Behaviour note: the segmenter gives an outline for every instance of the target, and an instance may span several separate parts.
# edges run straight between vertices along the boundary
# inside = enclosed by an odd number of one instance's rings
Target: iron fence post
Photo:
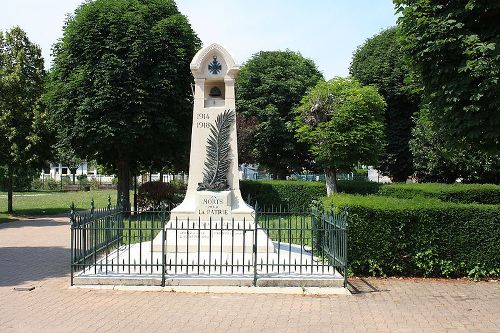
[[[344,243],[343,241],[344,247],[344,256],[345,254],[344,263],[344,288],[347,288],[347,284],[348,266],[348,238],[348,223],[349,207],[345,205],[344,210],[344,215],[345,220],[344,229]]]
[[[253,264],[254,268],[253,285],[255,288],[257,284],[257,242],[258,236],[257,238],[258,224],[258,206],[256,202],[255,208],[255,212],[254,231],[254,242],[252,250],[253,250]]]
[[[161,286],[164,287],[165,287],[165,280],[166,262],[165,245],[166,239],[165,234],[166,232],[165,227],[165,223],[163,219],[162,226],[162,269],[162,279]]]
[[[70,271],[71,271],[70,278],[70,285],[73,286],[74,278],[74,226],[76,221],[75,220],[75,205],[73,201],[70,207],[70,227],[71,239],[70,262],[71,266]]]

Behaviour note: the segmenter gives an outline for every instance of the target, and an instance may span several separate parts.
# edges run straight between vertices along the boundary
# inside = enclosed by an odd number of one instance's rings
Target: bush
[[[82,174],[77,176],[78,184],[80,186],[80,190],[81,189],[86,186],[90,186],[90,183],[86,174]]]
[[[359,180],[353,180],[351,181],[338,181],[338,191],[342,193],[355,194],[373,194],[377,193],[382,185],[378,183],[374,182]]]
[[[66,185],[73,185],[72,176],[68,175],[63,175],[65,176],[61,176],[63,186]]]
[[[14,171],[13,186],[13,190],[21,192],[28,191],[31,189],[31,184],[33,179],[39,176],[39,172],[37,170],[29,169],[15,169]],[[0,166],[0,191],[7,191],[7,167],[3,166]]]
[[[92,177],[90,181],[90,186],[92,190],[96,190],[99,189],[99,185],[100,183],[98,178],[94,177]]]
[[[54,191],[59,190],[61,189],[60,182],[58,182],[49,177],[44,178],[46,179],[35,178],[31,183],[31,189],[33,190],[40,191],[44,190],[49,191]]]
[[[158,181],[144,182],[138,189],[138,206],[142,209],[158,209],[162,203],[169,205],[174,205],[179,204],[183,200],[187,187],[182,181],[173,181],[169,183],[165,183]]]
[[[429,276],[444,276],[448,277],[465,276],[500,276],[500,206],[491,205],[463,204],[444,202],[431,198],[417,197],[411,200],[371,195],[361,196],[338,194],[331,198],[324,198],[327,207],[333,203],[340,209],[347,205],[350,209],[348,251],[350,267],[354,274]]]
[[[260,207],[283,206],[286,210],[300,211],[308,208],[312,201],[320,199],[326,195],[326,188],[324,183],[312,181],[298,181],[275,180],[271,181],[240,181],[240,188],[243,198],[253,205],[256,201]]]
[[[44,190],[44,181],[41,180],[43,179],[37,178],[36,178],[32,180],[31,185],[31,189],[34,190]]]
[[[368,182],[368,170],[366,169],[355,169],[353,172],[353,179],[357,181],[363,181]]]
[[[298,211],[308,208],[313,200],[321,200],[326,194],[326,187],[324,182],[308,181],[284,181],[275,180],[271,181],[240,181],[240,187],[243,198],[247,201],[249,196],[252,204],[256,202],[262,207],[283,206],[287,209]],[[360,194],[369,194],[376,193],[379,189],[380,185],[374,182],[360,181],[338,181],[338,188],[340,192]]]
[[[381,187],[378,194],[385,196],[389,196],[398,198],[409,199],[418,196],[430,198],[436,198],[444,201],[462,203],[498,204],[500,204],[500,186],[491,184],[450,184],[428,183],[422,184],[386,184]]]

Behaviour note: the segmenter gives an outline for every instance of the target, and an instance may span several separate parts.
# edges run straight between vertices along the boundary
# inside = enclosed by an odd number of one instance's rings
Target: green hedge
[[[308,208],[313,200],[318,200],[326,195],[326,188],[324,182],[306,181],[295,181],[278,180],[274,181],[240,181],[240,188],[242,195],[245,200],[249,198],[251,203],[257,202],[260,207],[282,206],[288,209],[298,211]]]
[[[244,199],[248,201],[248,195],[253,204],[256,200],[260,207],[281,206],[295,211],[309,208],[312,200],[321,200],[326,194],[326,187],[324,182],[309,181],[275,180],[269,181],[240,181],[240,188]],[[374,182],[360,181],[338,181],[338,191],[346,193],[369,194],[376,193],[379,189],[380,185]]]
[[[449,184],[425,183],[423,184],[387,184],[382,186],[378,192],[380,195],[406,199],[412,198],[416,196],[420,196],[430,198],[436,198],[444,201],[466,203],[500,204],[500,186],[491,184]]]
[[[362,196],[339,194],[331,198],[324,199],[326,205],[331,206],[333,201],[336,207],[342,208],[346,205],[350,206],[348,254],[350,262],[350,268],[354,274],[428,276],[470,276],[474,277],[485,276],[500,276],[500,206],[496,205],[458,204],[420,197],[409,200],[379,196]]]

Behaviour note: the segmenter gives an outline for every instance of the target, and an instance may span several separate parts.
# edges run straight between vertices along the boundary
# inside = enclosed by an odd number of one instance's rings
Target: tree
[[[186,17],[180,14],[173,0],[98,0],[82,4],[66,22],[62,39],[54,46],[54,60],[48,92],[52,114],[59,138],[67,140],[73,150],[82,158],[87,158],[114,170],[118,177],[118,201],[123,197],[127,209],[129,204],[130,173],[135,173],[140,166],[161,162],[174,162],[189,149],[192,100],[190,86],[192,79],[189,65],[200,45],[200,41],[192,29]]]
[[[238,159],[240,163],[246,163],[251,164],[255,163],[255,157],[252,151],[257,123],[256,117],[253,116],[249,117],[244,116],[242,113],[236,113],[236,121],[238,145]]]
[[[296,135],[299,140],[308,144],[316,162],[324,167],[326,176],[327,196],[337,192],[337,182],[336,175],[339,170],[349,171],[359,163],[370,165],[374,164],[383,150],[384,129],[383,120],[384,110],[386,106],[384,99],[373,86],[363,86],[353,78],[335,78],[327,82],[322,81],[305,96],[297,110],[296,125]]]
[[[60,142],[55,145],[56,152],[57,150],[56,156],[56,160],[67,166],[72,176],[72,182],[74,186],[75,180],[76,173],[80,165],[82,165],[86,160],[78,157],[78,156],[71,147],[63,142]]]
[[[486,183],[498,183],[500,175],[500,156],[479,151],[472,145],[464,141],[452,148],[438,133],[430,116],[428,107],[424,105],[419,113],[410,143],[410,147],[414,157],[415,171],[417,178],[420,182],[436,182],[453,183],[460,177],[463,182]]]
[[[374,84],[378,89],[380,93],[384,98],[387,104],[385,115],[385,133],[387,140],[387,145],[378,167],[383,173],[392,177],[393,181],[406,181],[407,177],[413,173],[413,166],[411,153],[409,147],[409,142],[413,125],[412,117],[418,110],[420,102],[420,92],[415,89],[411,79],[412,75],[400,42],[397,35],[397,27],[392,27],[367,40],[363,45],[358,48],[354,54],[350,68],[350,74],[364,85]]]
[[[24,31],[18,27],[14,27],[4,35],[0,32],[0,165],[5,166],[7,171],[8,213],[13,214],[13,189],[16,175],[22,174],[21,168],[28,172],[40,160],[35,146],[41,141],[37,134],[37,127],[39,123],[39,104],[42,93],[45,76],[44,67],[44,61],[39,47],[31,42]]]
[[[465,142],[484,152],[498,152],[500,132],[500,118],[497,113],[500,108],[500,26],[498,22],[500,15],[500,1],[461,0],[444,2],[435,0],[394,0],[397,10],[401,15],[398,21],[403,36],[402,41],[413,66],[420,76],[424,87],[424,98],[429,107],[429,114],[441,136],[452,146]]]
[[[242,148],[243,151],[251,151],[256,161],[269,169],[275,178],[282,179],[290,172],[300,169],[308,159],[306,147],[295,139],[293,127],[290,126],[294,118],[293,109],[299,105],[301,99],[307,91],[315,85],[322,77],[313,61],[304,57],[298,53],[288,50],[286,51],[262,51],[254,55],[241,69],[236,88],[236,96],[237,109],[245,118],[254,117],[257,122],[253,139],[246,142],[252,146]]]

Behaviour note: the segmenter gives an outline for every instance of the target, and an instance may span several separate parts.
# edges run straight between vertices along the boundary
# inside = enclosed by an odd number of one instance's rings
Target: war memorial
[[[181,204],[170,210],[163,206],[141,212],[125,212],[119,207],[91,211],[88,215],[72,212],[72,283],[84,285],[124,285],[199,286],[205,285],[281,287],[296,286],[327,287],[345,287],[347,211],[338,214],[317,211],[296,213],[279,210],[261,211],[244,202],[239,187],[235,100],[235,82],[239,69],[231,55],[221,45],[213,44],[200,50],[191,62],[191,69],[194,79],[194,98],[189,177],[187,192]]]

